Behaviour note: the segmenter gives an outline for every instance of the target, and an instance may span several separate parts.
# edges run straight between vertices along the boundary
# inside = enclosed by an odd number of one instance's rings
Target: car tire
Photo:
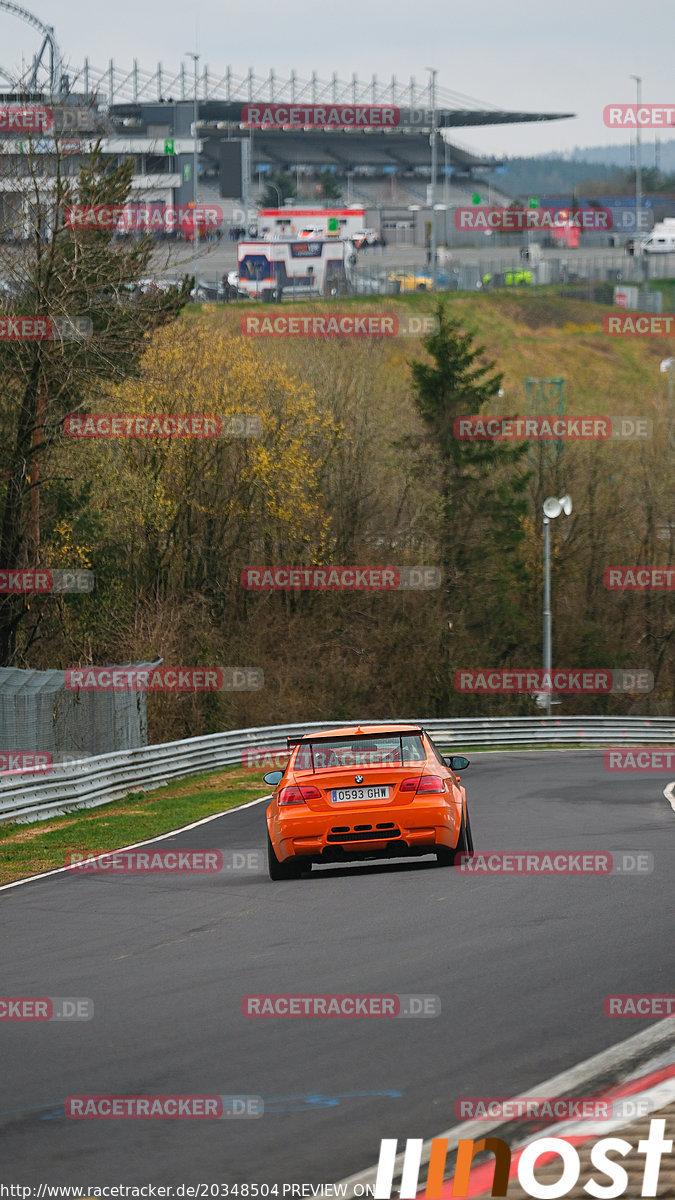
[[[470,854],[474,852],[474,848],[468,806],[467,804],[466,811],[466,830],[467,850]]]
[[[274,882],[285,880],[299,878],[303,870],[302,863],[294,859],[282,863],[278,860],[268,831],[267,838],[267,852],[268,870],[269,878]]]

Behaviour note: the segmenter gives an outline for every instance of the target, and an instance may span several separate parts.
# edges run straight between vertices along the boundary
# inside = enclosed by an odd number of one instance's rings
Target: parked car
[[[427,272],[423,272],[417,273],[413,270],[391,271],[388,277],[390,283],[394,285],[393,289],[396,293],[400,293],[416,291],[427,291],[432,289],[433,281],[431,274]]]

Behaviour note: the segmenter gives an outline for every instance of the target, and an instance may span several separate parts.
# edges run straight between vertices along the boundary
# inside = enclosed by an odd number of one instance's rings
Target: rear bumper
[[[402,857],[408,855],[432,853],[440,846],[454,848],[457,843],[461,822],[461,808],[457,803],[423,801],[400,807],[388,806],[357,810],[339,809],[335,812],[319,813],[304,811],[268,817],[271,839],[280,862],[296,856],[313,862],[338,861],[368,857]]]

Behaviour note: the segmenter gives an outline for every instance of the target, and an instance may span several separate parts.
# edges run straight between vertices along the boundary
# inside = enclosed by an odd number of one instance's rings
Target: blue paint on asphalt
[[[402,1098],[403,1091],[385,1090],[387,1091],[359,1091],[329,1095],[317,1093],[304,1094],[276,1097],[263,1096],[265,1114],[277,1112],[304,1111],[321,1108],[338,1107],[343,1100],[371,1097]]]

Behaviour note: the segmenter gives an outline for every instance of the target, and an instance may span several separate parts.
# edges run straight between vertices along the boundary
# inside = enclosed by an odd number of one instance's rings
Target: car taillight
[[[405,780],[400,784],[399,791],[404,792],[416,792],[420,781],[420,777],[412,777]]]
[[[321,794],[316,787],[310,785],[306,785],[302,788],[295,786],[290,786],[284,787],[278,795],[277,802],[279,806],[285,806],[304,803],[309,799],[319,799]]]
[[[430,775],[431,776],[411,777],[403,781],[400,786],[399,791],[403,792],[430,793],[443,792],[445,789],[442,777]]]
[[[444,781],[440,776],[422,776],[419,781],[419,785],[417,789],[418,794],[421,792],[443,792],[445,789]]]

